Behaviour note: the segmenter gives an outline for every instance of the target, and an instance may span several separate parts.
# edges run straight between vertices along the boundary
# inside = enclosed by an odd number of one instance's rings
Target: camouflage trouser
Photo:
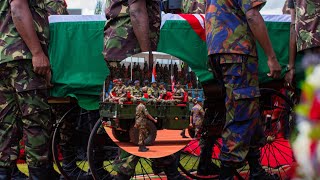
[[[201,133],[202,125],[203,123],[203,119],[199,119],[194,123],[195,131],[195,137],[200,137]]]
[[[45,79],[33,72],[31,60],[21,60],[17,61],[5,63],[0,65],[0,128],[0,166],[8,167],[15,164],[19,153],[19,141],[22,136],[25,144],[26,160],[29,166],[38,167],[48,163],[49,144],[49,138],[52,126],[52,122],[50,120],[50,107],[47,101],[48,94]]]
[[[139,145],[144,145],[144,140],[145,140],[147,135],[146,122],[148,120],[144,119],[142,120],[140,119],[136,119],[135,125],[135,129],[136,127],[139,131],[139,138],[138,145],[141,146]]]
[[[259,97],[260,95],[258,77],[258,62],[257,58],[249,56],[231,54],[229,55],[224,54],[220,55],[214,55],[210,57],[210,64],[215,76],[225,88],[226,96],[225,100],[226,112],[226,123],[222,133],[223,145],[221,149],[220,159],[225,162],[240,166],[244,162],[247,156],[259,156],[259,153],[252,154],[248,154],[249,150],[252,152],[254,151],[250,149],[257,149],[263,142],[263,131],[261,125],[259,105]]]
[[[134,176],[135,172],[136,165],[137,165],[140,159],[140,157],[133,155],[132,155],[121,149],[120,148],[119,157],[114,161],[113,168],[116,172],[124,174],[130,176]],[[160,169],[169,168],[178,168],[177,165],[178,156],[175,154],[169,156],[155,159],[151,159],[152,161],[152,166],[155,166],[155,168],[162,168]]]
[[[138,144],[139,146],[144,145],[144,142],[147,136],[147,128],[146,130],[145,126],[140,126],[139,129],[139,139]]]

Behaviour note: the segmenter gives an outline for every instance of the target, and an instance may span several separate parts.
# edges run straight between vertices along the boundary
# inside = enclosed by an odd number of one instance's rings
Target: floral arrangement
[[[293,144],[293,148],[298,165],[296,174],[302,179],[318,179],[320,176],[320,61],[320,56],[308,56],[304,58],[304,62],[306,70],[306,79],[303,85],[302,90],[301,103],[296,107],[297,119],[297,126],[299,133],[296,140]]]

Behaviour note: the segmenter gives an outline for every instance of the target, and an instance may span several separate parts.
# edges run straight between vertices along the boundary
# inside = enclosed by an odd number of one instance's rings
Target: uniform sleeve
[[[295,8],[294,1],[295,0],[288,0],[288,8],[293,9]]]
[[[146,116],[150,115],[149,114],[147,109],[144,105],[143,112],[145,115]]]
[[[250,10],[256,7],[259,7],[260,11],[265,4],[266,2],[266,0],[237,0],[240,7],[244,14],[245,14]]]
[[[202,117],[204,117],[205,113],[204,109],[202,108],[201,107],[200,112]]]

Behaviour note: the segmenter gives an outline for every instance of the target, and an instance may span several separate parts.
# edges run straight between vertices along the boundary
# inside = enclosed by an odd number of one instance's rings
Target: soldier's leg
[[[121,178],[124,180],[128,179],[128,180],[133,176],[135,172],[135,168],[140,158],[140,157],[132,155],[123,150],[119,148],[119,157],[115,160],[113,164],[113,168],[118,174],[119,179]]]
[[[15,164],[19,154],[19,140],[21,137],[21,120],[19,114],[19,110],[14,96],[15,92],[14,88],[10,84],[11,77],[13,72],[12,68],[8,62],[4,64],[0,65],[0,137],[1,135],[0,142],[0,179],[10,179],[11,173],[11,169]]]
[[[50,135],[52,128],[51,114],[51,110],[49,105],[47,101],[48,96],[48,92],[45,79],[42,77],[34,73],[31,61],[23,61],[25,62],[20,62],[16,69],[17,71],[17,76],[13,83],[15,86],[16,92],[16,97],[18,101],[19,107],[21,114],[23,126],[23,138],[25,143],[26,159],[29,169],[29,174],[32,179],[44,179],[49,178],[50,174],[48,172],[49,164],[49,156],[50,140]]]
[[[146,130],[145,126],[140,126],[139,131],[139,141],[138,143],[139,147],[139,151],[144,152],[149,150],[149,149],[145,147],[145,140],[147,136],[147,128]]]

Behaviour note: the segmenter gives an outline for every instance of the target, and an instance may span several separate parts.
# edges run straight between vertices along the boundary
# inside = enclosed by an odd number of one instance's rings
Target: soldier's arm
[[[139,43],[141,50],[141,51],[146,52],[150,50],[149,28],[149,19],[147,11],[146,0],[129,0],[129,4],[130,6],[129,10],[130,14],[130,18],[132,23],[133,29]]]
[[[263,49],[268,58],[268,64],[270,71],[271,72],[267,75],[273,78],[280,78],[281,72],[281,68],[279,64],[275,53],[272,47],[271,42],[269,38],[266,26],[264,21],[259,11],[259,5],[258,7],[254,7],[247,11],[246,13],[246,17],[251,30],[254,36],[259,43]]]
[[[10,3],[11,11],[13,22],[18,32],[28,47],[31,52],[33,56],[32,60],[34,71],[35,73],[43,75],[47,75],[51,74],[50,65],[48,58],[45,54],[40,44],[40,41],[38,37],[35,29],[34,26],[33,18],[30,10],[28,0],[11,0]]]
[[[148,112],[146,108],[144,108],[143,112],[147,118],[155,122],[156,124],[157,122],[157,120],[152,117]]]

